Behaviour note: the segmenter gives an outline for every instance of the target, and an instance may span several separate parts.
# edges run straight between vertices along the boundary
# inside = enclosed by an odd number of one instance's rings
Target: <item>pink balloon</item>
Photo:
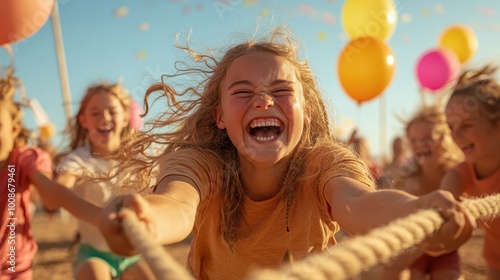
[[[424,88],[432,90],[437,90],[445,86],[447,83],[456,78],[459,72],[460,62],[456,54],[451,50],[444,48],[439,48],[437,49],[431,49],[420,56],[417,63],[416,72],[419,84]]]
[[[130,119],[129,126],[135,130],[135,131],[139,131],[142,127],[142,120],[140,116],[140,114],[142,114],[141,106],[140,105],[137,101],[133,100],[132,101],[130,105]]]

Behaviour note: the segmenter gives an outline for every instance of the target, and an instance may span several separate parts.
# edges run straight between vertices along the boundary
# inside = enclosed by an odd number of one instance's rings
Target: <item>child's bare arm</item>
[[[456,199],[460,199],[460,197],[463,191],[464,185],[463,179],[462,178],[458,173],[458,172],[452,169],[446,173],[441,182],[441,184],[440,189],[445,190],[446,190],[452,193]]]
[[[67,210],[76,217],[85,221],[97,227],[102,210],[102,209],[87,201],[81,198],[71,190],[66,187],[51,180],[45,174],[35,171],[30,176],[30,178],[39,192],[45,206],[49,209],[56,209],[61,207]]]
[[[169,176],[161,181],[154,194],[143,197],[137,194],[118,197],[114,199],[109,203],[101,217],[100,229],[107,241],[109,246],[115,253],[123,255],[130,255],[135,253],[133,248],[124,234],[121,227],[121,219],[125,218],[126,214],[118,212],[121,207],[128,207],[132,209],[140,220],[145,223],[148,230],[157,241],[162,244],[169,244],[181,241],[188,236],[193,227],[197,208],[199,201],[199,195],[192,181],[185,177],[179,176]]]
[[[458,201],[454,199],[451,193],[444,191],[435,191],[418,198],[404,192],[392,190],[373,190],[353,179],[341,177],[330,180],[325,189],[325,196],[332,209],[332,218],[338,222],[341,227],[352,234],[363,234],[374,228],[384,225],[398,218],[404,217],[420,209],[440,208],[440,213],[445,220],[439,231],[420,246],[428,253],[450,251],[456,249],[470,237],[475,227],[475,222],[468,212],[464,210]]]

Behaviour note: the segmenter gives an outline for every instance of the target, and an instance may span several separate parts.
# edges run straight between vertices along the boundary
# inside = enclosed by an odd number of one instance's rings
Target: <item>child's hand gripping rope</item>
[[[431,236],[445,230],[451,230],[444,227],[448,213],[439,214],[436,210],[421,210],[414,214],[397,220],[384,227],[377,228],[365,235],[353,237],[333,247],[328,251],[310,256],[293,264],[286,266],[279,270],[262,270],[254,272],[248,279],[278,279],[282,280],[291,279],[297,280],[314,279],[344,279],[358,275],[363,271],[380,264],[386,263],[392,258],[399,255],[405,250],[419,243],[421,247],[429,253],[437,253],[441,249],[426,244],[439,244],[439,239],[433,241]],[[500,193],[482,198],[465,199],[460,205],[476,219],[489,219],[500,216]],[[427,238],[426,243],[420,243]]]
[[[165,251],[162,245],[155,241],[155,231],[156,229],[148,218],[150,209],[148,203],[139,195],[132,195],[119,197],[111,201],[109,206],[105,210],[105,217],[109,218],[110,223],[100,223],[100,229],[113,235],[108,239],[109,235],[105,235],[109,246],[114,252],[125,255],[128,255],[139,252],[146,261],[157,280],[165,280],[169,279],[188,280],[194,279],[188,271],[183,267],[170,255]]]

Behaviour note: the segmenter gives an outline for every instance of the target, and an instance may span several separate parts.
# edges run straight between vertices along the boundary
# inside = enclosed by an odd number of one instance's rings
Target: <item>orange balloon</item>
[[[376,97],[382,93],[389,84],[394,76],[395,66],[395,58],[391,50],[387,44],[380,40],[372,37],[360,37],[349,42],[341,52],[337,66],[338,75],[341,85],[346,93],[360,104]]]
[[[29,37],[38,31],[46,22],[52,10],[54,4],[54,0],[0,0],[0,45],[17,42]]]

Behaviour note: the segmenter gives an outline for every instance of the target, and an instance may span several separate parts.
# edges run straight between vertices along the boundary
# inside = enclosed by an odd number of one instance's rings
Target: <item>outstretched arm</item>
[[[143,197],[137,194],[118,197],[112,200],[105,209],[101,218],[100,229],[107,241],[112,251],[121,255],[131,255],[135,253],[133,248],[124,234],[121,225],[121,221],[127,214],[118,210],[122,207],[127,207],[132,209],[140,220],[145,223],[146,227],[152,236],[158,242],[162,244],[169,244],[181,241],[188,236],[193,227],[197,208],[200,200],[199,195],[192,181],[186,177],[182,176],[168,176],[161,181],[154,194]]]
[[[435,234],[419,246],[428,254],[440,254],[446,251],[451,251],[456,249],[470,238],[476,225],[474,220],[471,216],[449,192],[440,190],[418,197],[396,190],[374,190],[353,179],[342,177],[331,179],[325,188],[325,196],[332,209],[332,217],[344,229],[352,234],[363,234],[374,228],[387,224],[396,219],[404,217],[421,209],[428,209],[433,208],[440,209],[440,214],[446,221]]]
[[[53,181],[46,175],[38,171],[34,171],[30,176],[30,178],[39,192],[44,206],[50,210],[56,209],[61,207],[66,209],[73,215],[78,218],[95,226],[98,226],[99,219],[102,209],[83,199],[71,190],[64,186]]]

